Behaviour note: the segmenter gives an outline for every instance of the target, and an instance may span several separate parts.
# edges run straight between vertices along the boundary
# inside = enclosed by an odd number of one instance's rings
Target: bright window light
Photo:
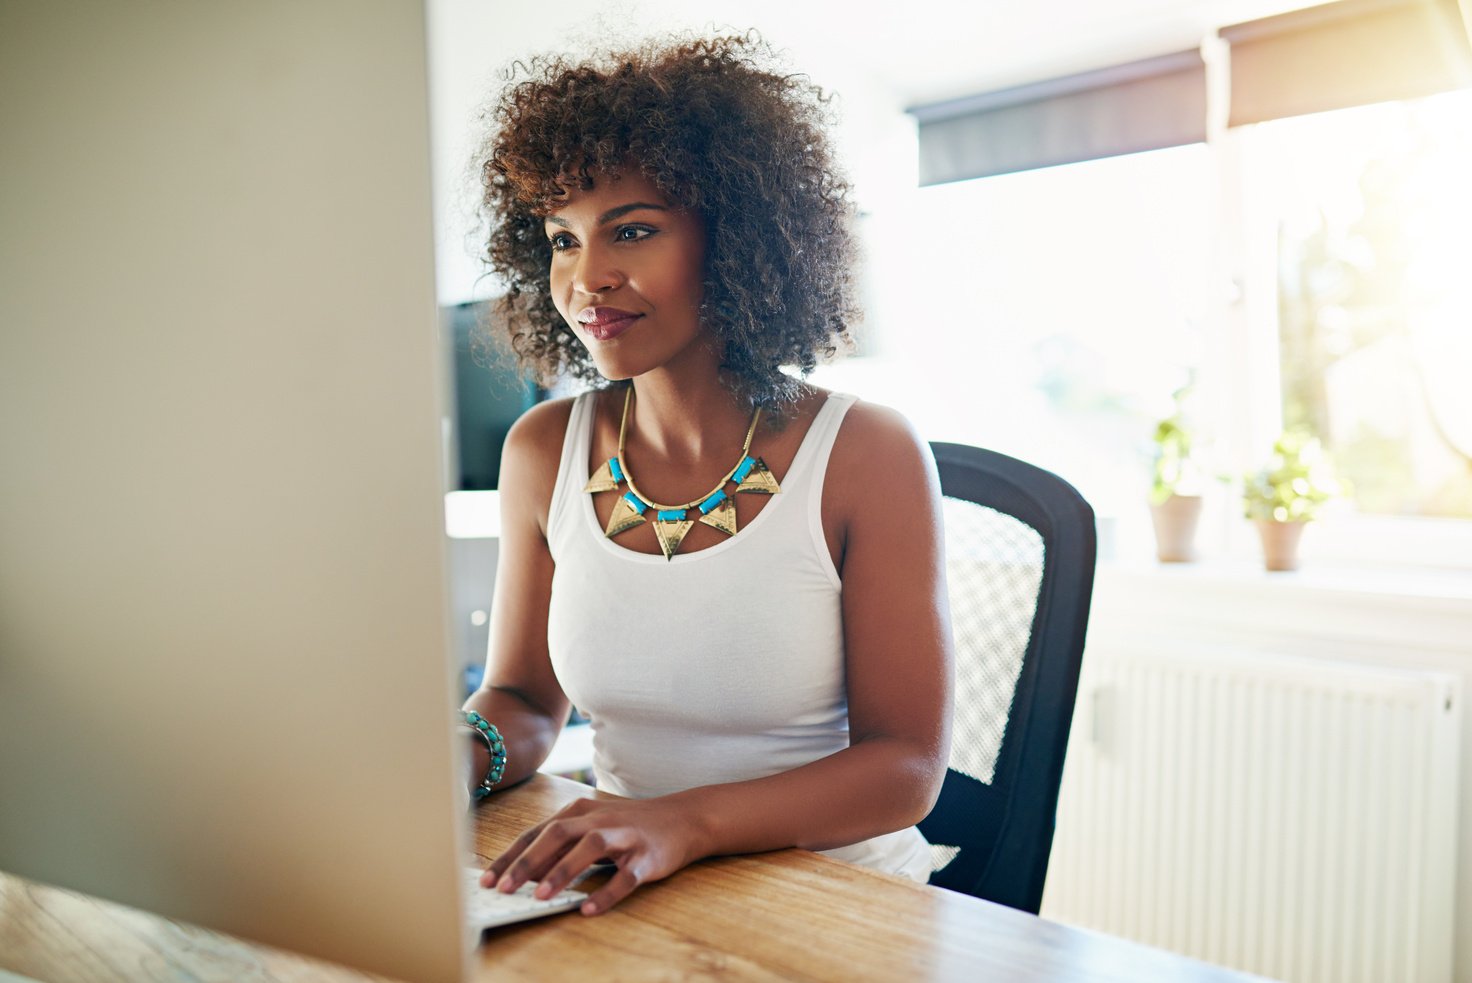
[[[1249,194],[1268,203],[1276,219],[1275,242],[1262,245],[1277,252],[1280,359],[1284,424],[1306,427],[1321,435],[1343,475],[1352,483],[1354,504],[1363,513],[1472,518],[1472,292],[1472,92],[1463,91],[1411,102],[1382,104],[1261,124],[1248,133],[1244,151],[1256,158]]]

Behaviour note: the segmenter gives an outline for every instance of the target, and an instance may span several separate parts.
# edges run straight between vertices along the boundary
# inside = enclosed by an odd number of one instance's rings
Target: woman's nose
[[[599,294],[615,289],[622,284],[624,277],[609,249],[586,246],[579,250],[573,274],[573,287],[579,291],[588,294]]]

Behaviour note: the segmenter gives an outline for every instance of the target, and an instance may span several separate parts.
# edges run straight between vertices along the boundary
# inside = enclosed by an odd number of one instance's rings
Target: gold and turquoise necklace
[[[633,389],[631,385],[626,391],[620,425],[617,455],[603,463],[588,481],[583,491],[594,494],[617,489],[622,482],[628,489],[615,503],[604,533],[610,539],[645,522],[647,512],[654,509],[654,530],[666,560],[674,556],[695,520],[686,517],[690,509],[699,508],[699,521],[729,535],[737,533],[737,518],[733,500],[724,489],[729,481],[736,484],[733,493],[777,494],[781,488],[762,459],[750,457],[749,451],[761,412],[760,407],[755,410],[737,464],[705,495],[680,505],[657,504],[638,491],[625,460],[628,415]]]

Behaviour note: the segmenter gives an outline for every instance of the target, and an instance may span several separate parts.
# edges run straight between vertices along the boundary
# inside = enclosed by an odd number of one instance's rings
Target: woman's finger
[[[561,809],[550,818],[526,829],[498,857],[493,860],[480,879],[481,886],[489,888],[496,885],[509,866],[522,855],[549,825],[577,815],[580,811],[579,807],[583,800],[576,800]]]
[[[480,882],[482,887],[494,887],[501,876],[510,865],[535,839],[540,833],[545,823],[541,823],[529,828],[519,835],[505,851],[493,860],[485,872],[481,875]]]
[[[565,889],[582,873],[607,855],[611,847],[609,834],[606,830],[592,829],[579,839],[541,878],[535,894],[540,898],[548,898]]]
[[[497,888],[503,892],[513,892],[529,880],[540,880],[549,868],[581,839],[587,823],[562,819],[553,819],[545,824],[540,831],[524,849],[511,861],[497,881]]]
[[[633,863],[628,867],[621,867],[609,880],[605,885],[592,893],[579,909],[582,914],[587,915],[601,914],[626,897],[641,883],[641,878],[635,871]]]

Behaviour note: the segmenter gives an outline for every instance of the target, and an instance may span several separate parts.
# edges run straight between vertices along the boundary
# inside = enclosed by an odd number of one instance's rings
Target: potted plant
[[[1153,476],[1150,501],[1158,558],[1161,562],[1189,562],[1195,558],[1195,535],[1202,507],[1203,474],[1193,456],[1192,437],[1179,408],[1182,393],[1177,393],[1177,412],[1158,423],[1154,435]]]
[[[1307,430],[1296,428],[1285,431],[1274,444],[1272,454],[1257,472],[1247,477],[1244,489],[1245,516],[1255,521],[1262,540],[1266,568],[1271,571],[1292,570],[1298,567],[1298,548],[1305,523],[1317,517],[1321,507],[1339,494],[1340,486],[1318,439]]]

